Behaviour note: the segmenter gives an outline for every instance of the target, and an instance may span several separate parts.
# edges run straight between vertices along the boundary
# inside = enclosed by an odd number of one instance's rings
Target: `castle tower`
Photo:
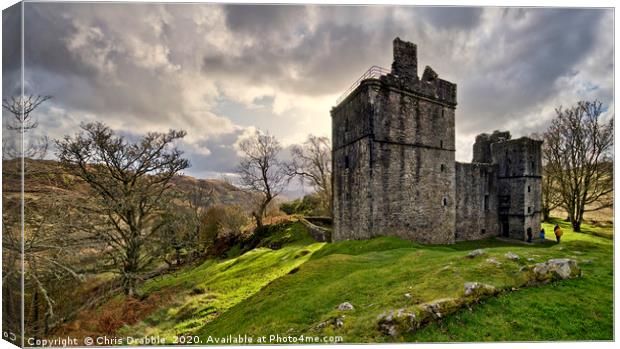
[[[394,59],[391,72],[380,76],[369,75],[332,110],[333,170],[333,180],[334,240],[365,239],[380,235],[396,236],[425,243],[452,243],[455,239],[455,127],[456,85],[441,79],[430,67],[426,67],[421,79],[417,75],[417,45],[395,38],[394,43]]]
[[[535,236],[540,229],[541,216],[542,174],[542,141],[523,137],[518,139],[502,141],[490,144],[492,159],[497,166],[499,223],[501,236],[524,240],[529,228]]]

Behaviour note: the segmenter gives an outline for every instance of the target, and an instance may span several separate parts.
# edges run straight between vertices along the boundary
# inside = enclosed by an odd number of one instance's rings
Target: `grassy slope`
[[[563,241],[559,246],[550,241],[531,245],[513,244],[492,240],[465,242],[450,246],[424,246],[393,238],[380,238],[367,241],[349,241],[327,245],[317,252],[294,274],[285,276],[271,282],[267,287],[236,305],[199,329],[194,334],[219,336],[242,334],[256,336],[274,334],[291,335],[310,334],[343,335],[346,342],[377,342],[394,340],[381,334],[376,328],[376,319],[383,311],[459,294],[465,281],[476,281],[489,283],[498,287],[509,288],[522,282],[519,266],[558,257],[574,257],[579,261],[592,260],[592,264],[581,264],[585,275],[582,279],[574,280],[511,292],[477,306],[471,311],[465,310],[417,332],[395,340],[419,341],[609,339],[613,338],[612,240],[588,234],[573,233],[568,225],[563,223],[565,233]],[[316,329],[316,324],[342,314],[346,314],[344,328],[327,327],[321,330]],[[480,247],[486,248],[488,253],[484,258],[469,259],[464,256],[471,250]],[[336,310],[337,305],[347,300],[357,308],[353,311],[344,313]],[[510,250],[522,256],[519,262],[508,261],[503,255]],[[503,264],[499,267],[493,266],[484,260],[492,255]],[[552,225],[546,224],[545,229],[551,233]],[[411,293],[412,299],[406,299],[404,293]],[[533,262],[526,262],[527,257],[534,258]]]
[[[156,312],[136,325],[122,329],[121,333],[145,336],[156,334],[170,338],[175,334],[188,333],[193,334],[196,329],[217,316],[255,293],[275,279],[283,276],[309,259],[313,252],[321,248],[324,243],[315,243],[300,223],[291,223],[276,236],[271,236],[270,240],[288,242],[283,248],[276,250],[265,248],[257,248],[236,258],[221,261],[211,260],[194,269],[186,269],[177,273],[148,281],[139,292],[146,294],[157,294],[161,292],[173,292],[175,301]]]
[[[462,311],[441,322],[433,324],[406,338],[411,341],[508,341],[553,340],[613,340],[613,246],[611,240],[590,235],[611,236],[611,228],[605,231],[597,227],[585,226],[583,230],[586,234],[572,232],[568,223],[558,220],[565,233],[562,243],[553,249],[557,249],[561,246],[565,255],[575,257],[579,261],[590,259],[592,264],[580,264],[584,275],[582,279],[568,280],[556,284],[524,289],[489,300],[472,311]],[[552,230],[553,224],[544,223],[547,232]]]

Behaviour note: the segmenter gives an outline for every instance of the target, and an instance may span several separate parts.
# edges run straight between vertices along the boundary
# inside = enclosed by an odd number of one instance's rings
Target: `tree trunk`
[[[547,208],[543,207],[542,210],[543,217],[543,221],[548,221],[550,217],[550,210]]]
[[[251,213],[254,217],[256,222],[257,228],[258,229],[262,228],[263,227],[262,214],[260,213],[256,213],[255,211]]]
[[[132,297],[135,295],[136,279],[136,274],[138,270],[139,249],[136,245],[132,245],[127,247],[126,254],[126,259],[123,272],[123,283],[124,291],[125,295]]]
[[[576,232],[581,232],[581,223],[582,223],[580,219],[576,219],[571,222],[572,223],[573,231]]]
[[[35,338],[37,338],[39,334],[39,294],[38,290],[34,292],[33,297],[32,303],[33,311],[32,321],[33,327],[33,333]]]

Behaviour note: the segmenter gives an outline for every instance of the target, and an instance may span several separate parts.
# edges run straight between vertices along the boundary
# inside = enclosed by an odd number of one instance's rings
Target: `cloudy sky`
[[[76,131],[80,121],[101,120],[123,134],[137,136],[151,130],[184,129],[189,132],[181,145],[193,164],[187,173],[199,177],[215,177],[233,171],[238,159],[235,144],[256,127],[276,135],[285,146],[303,141],[308,134],[331,136],[330,110],[338,96],[372,64],[390,68],[392,40],[397,37],[417,43],[420,75],[424,65],[431,65],[440,77],[458,84],[458,102],[456,122],[457,160],[469,162],[475,134],[508,128],[516,137],[544,130],[557,106],[574,104],[579,99],[598,98],[613,111],[613,11],[604,9],[436,8],[431,7],[343,6],[266,6],[191,4],[25,3],[25,75],[27,92],[54,96],[37,111],[41,131],[55,138]],[[16,18],[4,15],[4,60],[18,61],[7,30]],[[18,65],[3,65],[5,97],[14,91]]]

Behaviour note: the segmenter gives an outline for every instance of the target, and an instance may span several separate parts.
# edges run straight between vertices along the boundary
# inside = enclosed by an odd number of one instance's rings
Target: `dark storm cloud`
[[[391,52],[391,42],[398,30],[393,18],[394,7],[308,6],[304,7],[292,6],[273,7],[263,6],[225,6],[226,18],[230,30],[240,35],[247,35],[252,38],[251,44],[245,45],[241,53],[232,55],[227,52],[211,53],[205,56],[203,68],[205,73],[223,76],[239,75],[246,76],[259,83],[275,83],[298,93],[313,95],[332,94],[342,90],[353,77],[360,74],[371,65],[376,63],[378,57],[385,59]],[[357,23],[354,18],[366,18],[365,22]],[[312,23],[315,18],[319,21]]]
[[[84,4],[26,3],[26,71],[28,87],[33,93],[55,95],[44,111],[56,119],[42,122],[53,136],[60,136],[80,120],[103,119],[117,129],[139,133],[150,129],[183,128],[189,132],[185,145],[196,173],[230,172],[238,159],[233,145],[249,126],[263,127],[282,138],[294,134],[301,142],[307,133],[328,133],[329,113],[334,97],[344,90],[372,64],[390,68],[393,38],[397,37],[417,43],[420,75],[425,65],[431,65],[441,77],[458,83],[457,140],[468,149],[476,133],[509,128],[517,136],[545,126],[554,107],[582,97],[598,96],[607,104],[613,103],[613,42],[613,12],[609,10],[577,9],[530,9],[370,6],[291,6],[176,4],[126,4],[92,3]]]
[[[560,78],[575,75],[580,69],[579,63],[592,53],[595,47],[602,10],[548,10],[530,11],[526,17],[519,11],[508,11],[502,19],[508,23],[519,23],[520,25],[497,32],[489,41],[500,43],[495,49],[500,51],[488,53],[493,47],[482,47],[488,49],[478,51],[474,56],[479,63],[478,69],[472,71],[474,75],[461,77],[459,102],[461,114],[474,117],[463,118],[461,128],[469,133],[486,127],[500,128],[513,118],[527,113],[549,100],[565,87],[556,83]],[[495,62],[485,62],[485,54],[499,57]]]
[[[296,26],[305,22],[308,14],[304,6],[290,5],[273,6],[265,5],[224,5],[226,16],[226,22],[229,28],[235,31],[241,31],[257,35],[264,35],[272,33],[285,34],[295,29]]]
[[[458,29],[470,29],[476,27],[479,23],[483,10],[482,8],[478,7],[452,8],[454,7],[422,7],[418,9],[420,16],[430,25],[438,29],[445,29],[449,30]]]
[[[3,98],[7,98],[12,95],[19,94],[21,90],[21,85],[20,81],[21,77],[21,25],[21,8],[20,4],[16,4],[2,11],[2,23],[3,29],[2,46]]]

